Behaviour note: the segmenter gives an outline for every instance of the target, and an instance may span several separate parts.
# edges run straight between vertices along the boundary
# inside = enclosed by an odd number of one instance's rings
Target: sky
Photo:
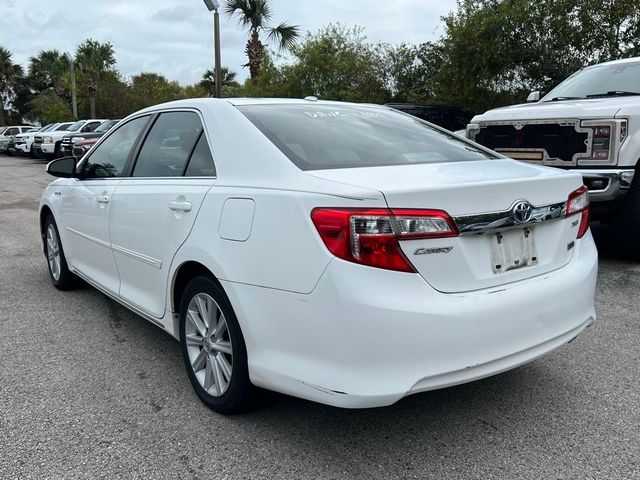
[[[185,84],[199,81],[204,71],[213,66],[213,18],[201,0],[0,0],[0,45],[12,52],[14,61],[26,68],[30,57],[45,49],[56,49],[63,52],[74,52],[77,45],[88,38],[113,44],[119,70],[126,77],[145,71],[155,72]],[[301,26],[301,32],[315,32],[324,25],[339,22],[349,26],[356,25],[362,26],[369,41],[396,44],[404,42],[413,44],[438,39],[443,32],[441,17],[456,8],[455,0],[311,0],[272,0],[273,24],[284,21]],[[221,13],[222,64],[237,72],[240,81],[248,76],[248,69],[241,66],[247,62],[244,52],[247,34],[236,20]]]

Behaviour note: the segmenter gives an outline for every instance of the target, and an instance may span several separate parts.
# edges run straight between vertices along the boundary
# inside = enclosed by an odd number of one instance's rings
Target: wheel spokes
[[[205,293],[199,293],[192,298],[187,309],[185,331],[185,343],[192,368],[198,382],[208,394],[216,397],[225,393],[229,386],[233,372],[233,350],[227,321],[216,301],[209,295]]]

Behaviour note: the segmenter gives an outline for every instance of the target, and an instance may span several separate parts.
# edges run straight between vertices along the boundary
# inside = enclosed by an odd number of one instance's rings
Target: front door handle
[[[188,212],[192,210],[192,203],[187,201],[173,201],[169,202],[169,209],[170,209],[174,211],[179,211]]]
[[[96,197],[97,202],[103,204],[109,203],[109,201],[110,199],[108,195],[100,195]]]

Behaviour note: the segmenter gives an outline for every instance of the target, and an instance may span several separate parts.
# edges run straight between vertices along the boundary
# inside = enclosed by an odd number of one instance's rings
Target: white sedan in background
[[[331,405],[356,408],[389,405],[410,394],[475,380],[522,365],[572,340],[595,319],[594,298],[598,256],[588,225],[588,194],[579,175],[510,160],[447,131],[385,107],[307,100],[193,99],[149,107],[122,120],[78,162],[68,157],[49,163],[48,172],[60,178],[45,188],[40,205],[40,225],[51,278],[57,289],[72,289],[79,277],[180,340],[188,377],[202,402],[220,413],[235,413],[250,407],[257,386]]]

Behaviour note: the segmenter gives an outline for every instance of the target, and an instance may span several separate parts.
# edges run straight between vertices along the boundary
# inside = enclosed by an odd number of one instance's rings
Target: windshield
[[[49,131],[57,124],[49,124],[40,128],[37,132],[44,132]]]
[[[67,131],[69,131],[73,132],[78,130],[87,122],[83,121],[79,121],[74,123],[69,127],[68,126]]]
[[[494,159],[495,157],[450,133],[446,133],[417,118],[385,108],[344,105],[272,105],[239,106],[239,110],[258,128],[300,169],[307,170],[416,164]]]
[[[4,134],[2,133],[8,128],[6,127],[0,127],[0,135]]]
[[[640,93],[640,61],[607,65],[602,65],[586,68],[575,73],[546,95],[542,101],[550,101],[554,99],[575,98],[584,98],[601,95],[606,96],[608,92],[614,95],[623,95],[627,93]]]
[[[119,121],[117,120],[110,120],[112,121],[107,121],[103,123],[98,127],[95,130],[96,133],[105,133],[113,126]]]

